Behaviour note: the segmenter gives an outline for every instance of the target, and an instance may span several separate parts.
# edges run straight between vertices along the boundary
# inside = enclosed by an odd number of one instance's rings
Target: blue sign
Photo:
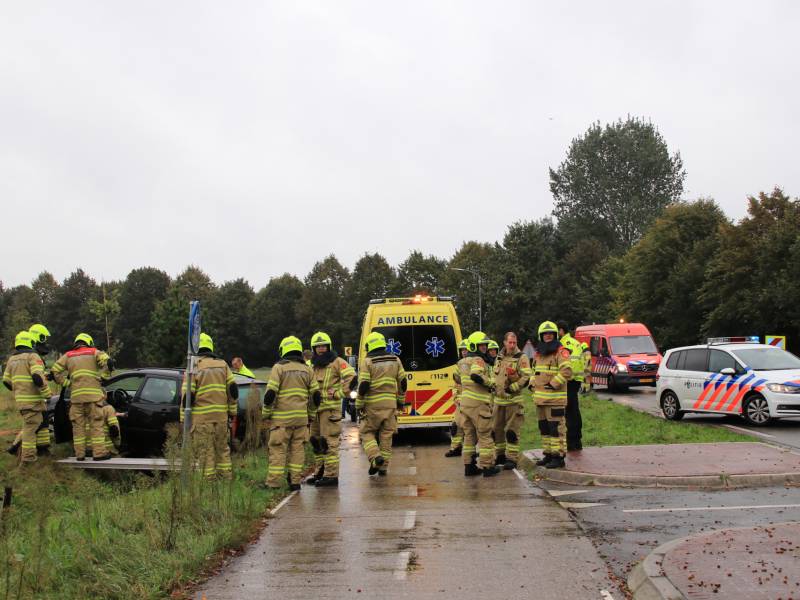
[[[445,353],[445,345],[444,340],[439,339],[439,338],[435,336],[425,342],[425,350],[426,354],[431,355],[434,359]]]
[[[402,351],[402,346],[401,342],[397,341],[390,337],[387,341],[386,351],[390,353],[396,355],[400,355]]]
[[[201,310],[199,301],[193,301],[190,303],[189,326],[189,346],[192,354],[197,354],[199,349],[199,341],[201,330]]]

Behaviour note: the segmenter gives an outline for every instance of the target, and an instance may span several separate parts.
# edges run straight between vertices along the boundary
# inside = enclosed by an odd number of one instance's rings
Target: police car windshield
[[[383,334],[387,341],[387,350],[400,358],[405,370],[410,372],[442,369],[455,364],[458,360],[458,356],[453,327],[449,325],[412,325],[406,326],[377,327],[373,329]]]
[[[733,350],[732,353],[744,363],[748,368],[759,371],[800,369],[800,359],[792,354],[781,349],[777,348],[764,347],[760,348]]]
[[[644,335],[640,336],[616,336],[610,338],[611,353],[615,355],[646,354],[657,354],[657,349],[653,340],[650,336]]]

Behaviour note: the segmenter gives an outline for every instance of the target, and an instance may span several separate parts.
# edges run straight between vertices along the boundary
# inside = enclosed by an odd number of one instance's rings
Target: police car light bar
[[[731,337],[724,337],[708,338],[707,343],[709,345],[731,343],[760,343],[760,339],[759,336],[733,336]]]

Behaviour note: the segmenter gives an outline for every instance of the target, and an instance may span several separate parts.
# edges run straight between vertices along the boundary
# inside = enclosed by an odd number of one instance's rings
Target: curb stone
[[[686,536],[666,543],[658,547],[633,569],[627,580],[628,588],[634,600],[686,600],[686,596],[680,592],[664,574],[662,568],[662,562],[666,554],[671,550],[694,536]]]

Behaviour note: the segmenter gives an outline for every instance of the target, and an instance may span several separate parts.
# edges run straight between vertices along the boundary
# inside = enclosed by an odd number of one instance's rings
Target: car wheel
[[[748,424],[755,426],[763,426],[769,423],[771,419],[770,415],[768,402],[761,394],[753,394],[744,400],[742,415]]]
[[[660,402],[662,413],[667,420],[676,421],[681,420],[685,414],[680,408],[680,403],[675,393],[671,391],[667,391],[663,393]]]

